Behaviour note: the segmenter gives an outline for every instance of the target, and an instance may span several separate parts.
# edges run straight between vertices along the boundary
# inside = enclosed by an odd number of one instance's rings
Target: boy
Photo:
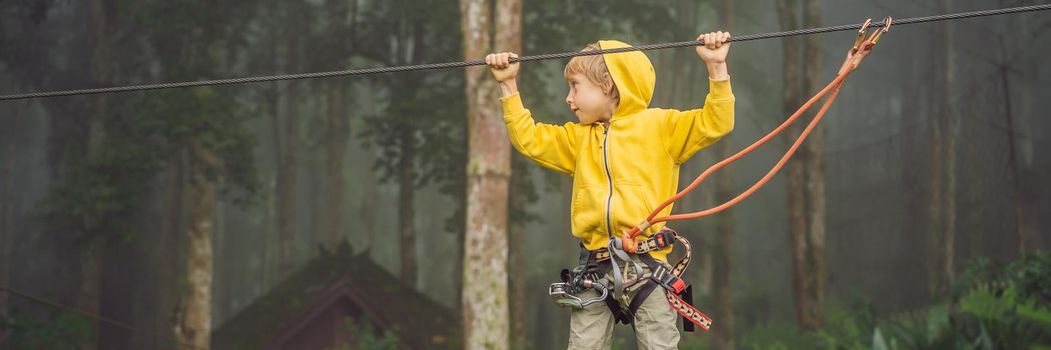
[[[732,130],[734,121],[734,101],[725,60],[729,49],[729,33],[713,32],[697,37],[706,44],[695,49],[709,70],[710,90],[703,108],[688,111],[648,108],[655,84],[655,72],[646,55],[639,51],[576,57],[567,64],[564,74],[570,89],[565,101],[580,122],[555,125],[536,123],[522,103],[515,83],[520,64],[508,62],[514,53],[489,54],[485,59],[501,89],[504,118],[513,147],[540,165],[573,176],[571,212],[572,234],[581,240],[587,259],[581,263],[594,267],[596,254],[606,248],[611,238],[635,226],[664,200],[676,193],[680,165],[701,149],[713,143]],[[569,349],[610,349],[614,317],[633,324],[640,349],[676,349],[679,339],[676,312],[665,299],[640,292],[642,283],[626,287],[620,299],[607,298],[607,305],[592,304],[571,311]],[[650,251],[646,258],[668,268],[667,257],[673,247],[669,244],[666,248]],[[607,49],[629,46],[619,41],[599,41],[584,50]],[[659,232],[664,224],[654,224],[635,239],[641,242]],[[620,308],[634,307],[627,318],[616,312],[618,303]],[[579,297],[592,298],[598,295],[593,288],[582,292]],[[652,268],[642,268],[642,277],[647,277]],[[666,215],[672,211],[670,205],[657,216]],[[640,257],[633,255],[629,258],[638,265]],[[609,263],[606,268],[598,276],[607,275]],[[639,272],[626,274],[629,280]]]

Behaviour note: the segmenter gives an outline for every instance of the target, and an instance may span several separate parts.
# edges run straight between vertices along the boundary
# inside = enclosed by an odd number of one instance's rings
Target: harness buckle
[[[670,229],[666,228],[662,228],[659,232],[652,237],[657,246],[658,249],[662,249],[674,243],[675,239],[676,232]]]
[[[674,292],[675,294],[679,294],[686,288],[686,284],[682,279],[668,271],[665,267],[661,266],[651,273],[651,278],[665,289]]]

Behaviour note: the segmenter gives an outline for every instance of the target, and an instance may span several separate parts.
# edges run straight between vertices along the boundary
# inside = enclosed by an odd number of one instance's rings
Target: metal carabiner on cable
[[[840,73],[844,70],[853,70],[857,68],[861,62],[872,50],[876,44],[889,29],[893,21],[891,17],[885,17],[881,28],[875,31],[870,36],[868,33],[868,28],[871,24],[872,20],[868,19],[862,24],[854,44],[847,54],[846,60],[841,68]]]

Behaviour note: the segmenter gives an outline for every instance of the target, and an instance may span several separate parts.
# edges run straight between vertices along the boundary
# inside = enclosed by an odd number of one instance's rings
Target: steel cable
[[[486,65],[483,59],[466,61],[369,68],[335,71],[263,76],[209,80],[109,87],[2,95],[0,101],[79,95],[84,95],[165,89],[240,84],[363,75],[425,70],[444,69]],[[524,62],[545,60],[562,59],[580,56],[698,46],[704,45],[703,41],[697,40],[662,43],[620,48],[554,53],[523,56],[511,59],[512,62]],[[1037,5],[948,14],[894,20],[893,26],[912,24],[1038,11],[1051,10],[1051,4]],[[861,24],[852,24],[736,36],[730,38],[728,42],[737,42],[844,31],[860,29]],[[881,27],[885,24],[881,21],[872,23],[869,27]]]

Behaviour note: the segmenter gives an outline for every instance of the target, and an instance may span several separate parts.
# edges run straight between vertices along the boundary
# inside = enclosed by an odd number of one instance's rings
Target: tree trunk
[[[329,87],[326,147],[326,186],[325,244],[329,251],[335,251],[342,237],[341,224],[341,218],[343,214],[344,182],[343,169],[349,135],[349,120],[346,114],[345,87],[342,82],[335,82]]]
[[[732,282],[734,239],[735,230],[733,210],[729,209],[721,213],[717,219],[712,260],[713,276],[712,286],[713,290],[714,316],[719,322],[719,331],[714,333],[712,339],[713,348],[719,350],[736,349],[735,338],[735,324]],[[734,184],[732,174],[725,170],[715,174],[716,188],[716,202],[721,203],[731,200],[734,196],[733,189]],[[735,13],[733,0],[723,0],[720,16],[724,31],[732,31]],[[731,149],[730,139],[723,139],[715,145],[717,159],[723,159],[730,155]]]
[[[100,312],[102,267],[102,246],[97,242],[93,242],[88,232],[81,230],[81,243],[79,247],[80,259],[80,282],[76,304],[81,309],[96,314]],[[109,72],[109,29],[109,19],[112,5],[105,0],[92,0],[91,7],[93,46],[91,70],[92,79],[97,86],[108,86]],[[105,96],[98,95],[91,98],[91,102],[89,106],[87,147],[84,151],[86,155],[91,155],[91,149],[100,141],[101,133],[98,121],[105,110]],[[81,350],[92,350],[98,348],[99,323],[92,319],[90,328],[95,337],[94,341],[81,346]],[[92,218],[84,214],[81,220],[86,222]]]
[[[7,143],[0,143],[0,153],[0,173],[0,286],[10,286],[10,262],[12,253],[11,242],[13,223],[11,222],[13,218],[13,206],[12,185],[10,164],[13,161],[9,149],[14,147],[7,146]],[[0,291],[0,319],[4,319],[7,315],[8,307],[8,294]]]
[[[295,248],[297,208],[296,195],[299,139],[298,128],[298,109],[293,101],[297,101],[299,82],[287,82],[285,93],[281,95],[280,123],[273,125],[280,130],[274,132],[280,136],[279,148],[280,160],[277,171],[277,212],[279,244],[279,275],[281,279],[290,275],[295,263]],[[287,71],[298,71],[298,56],[300,51],[296,49],[299,39],[294,35],[299,35],[298,30],[291,30],[281,34],[285,37],[283,54],[287,61],[285,67]],[[292,28],[297,28],[300,22],[298,14],[290,11],[285,14]]]
[[[818,125],[803,145],[804,151],[805,195],[807,218],[807,271],[806,276],[809,280],[806,284],[812,289],[806,292],[811,308],[805,318],[804,329],[819,330],[824,323],[824,298],[827,275],[825,256],[826,225],[825,186],[823,162],[823,154],[825,135],[824,125]],[[822,86],[821,78],[820,41],[818,36],[807,36],[803,38],[804,44],[804,97],[814,95]],[[821,25],[820,1],[816,0],[806,0],[804,7],[804,27],[817,27]]]
[[[956,153],[955,149],[957,128],[950,104],[949,95],[952,84],[952,36],[950,25],[947,24],[934,29],[932,49],[933,68],[931,70],[933,85],[931,100],[931,157],[929,183],[928,225],[931,251],[928,269],[931,298],[938,298],[945,294],[954,279],[955,235],[955,173]],[[938,5],[939,11],[950,11],[948,0],[939,0]]]
[[[183,286],[184,280],[182,274],[183,253],[173,247],[181,247],[188,242],[185,234],[189,229],[188,207],[189,165],[184,151],[169,163],[171,167],[170,176],[165,187],[165,202],[162,206],[164,212],[163,231],[163,237],[158,241],[148,242],[152,245],[157,245],[165,247],[157,250],[157,269],[151,272],[157,282],[158,300],[151,301],[159,304],[153,309],[158,310],[155,316],[157,329],[167,329],[178,327],[179,320],[172,317],[173,314],[181,313],[180,306],[185,293],[178,287]],[[166,339],[154,339],[156,346],[164,345],[170,347],[171,341]]]
[[[816,323],[810,316],[815,308],[814,301],[807,293],[814,288],[810,285],[808,249],[805,180],[805,165],[806,152],[799,152],[788,162],[786,175],[788,182],[787,195],[789,215],[789,227],[792,255],[793,272],[792,276],[797,325],[803,330]],[[786,116],[791,114],[803,103],[803,88],[799,47],[801,47],[802,39],[790,38],[783,41],[783,111]],[[795,0],[778,0],[779,19],[782,29],[796,29],[798,25],[799,2]],[[799,137],[802,129],[801,125],[797,123],[789,128],[786,134],[786,144],[790,144]]]
[[[80,283],[76,303],[78,308],[85,311],[97,314],[100,312],[102,257],[101,251],[103,247],[99,244],[94,244],[87,242],[79,248],[80,258]],[[91,320],[91,334],[95,335],[94,342],[83,344],[80,349],[85,350],[92,349],[96,349],[98,345],[99,325],[97,321]]]
[[[213,264],[214,211],[216,202],[215,193],[215,186],[204,172],[202,163],[214,163],[216,156],[209,151],[194,146],[193,157],[190,163],[191,184],[187,186],[190,209],[190,226],[188,232],[186,263],[186,287],[174,335],[183,343],[200,349],[209,349],[210,343]]]
[[[344,212],[344,165],[350,133],[346,91],[348,87],[344,81],[332,81],[328,86],[327,104],[326,133],[324,140],[326,149],[325,199],[323,234],[324,245],[328,251],[335,252],[340,244],[345,238],[341,225]],[[356,13],[356,0],[327,0],[328,8],[336,9],[330,13],[329,30],[341,30],[345,28],[351,28],[345,48],[354,53],[355,38],[354,25]]]
[[[274,271],[280,271],[281,259],[280,245],[282,236],[281,231],[282,223],[280,198],[284,180],[281,173],[281,166],[283,162],[283,146],[281,134],[281,106],[282,102],[281,89],[282,83],[271,84],[266,94],[267,98],[266,105],[270,123],[271,135],[274,145],[274,151],[272,152],[274,168],[272,185],[268,189],[272,187],[273,195],[266,198],[267,202],[266,215],[268,219],[272,219],[274,231],[267,230],[270,234],[263,239],[264,244],[262,248],[264,257],[262,272],[262,285],[268,287],[281,280],[280,272],[275,275]],[[275,26],[271,33],[271,47],[272,51],[271,68],[275,71],[283,69],[277,58],[281,57],[280,40],[280,35]],[[271,240],[274,236],[278,237],[276,247]]]
[[[399,136],[401,148],[399,170],[400,183],[399,188],[399,221],[401,268],[401,278],[411,285],[415,286],[417,282],[417,262],[415,228],[415,210],[414,201],[416,174],[415,167],[415,129],[410,126],[403,126]]]
[[[526,319],[527,289],[526,246],[526,207],[528,203],[527,194],[522,192],[530,183],[527,166],[531,166],[524,157],[512,156],[509,201],[509,213],[510,213],[508,234],[509,248],[508,284],[510,289],[511,347],[517,349],[523,349],[527,348],[526,337]]]
[[[526,221],[521,217],[519,220],[510,220],[510,229],[508,230],[509,252],[508,282],[510,287],[511,313],[511,343],[514,348],[524,349],[527,345],[526,335],[527,273],[525,257],[526,249]],[[520,0],[498,0],[496,19],[496,39],[494,46],[495,52],[508,51],[522,54],[521,23],[522,4]],[[524,157],[517,157],[511,161],[510,189],[524,189],[530,182],[527,167],[531,165]],[[526,214],[527,194],[518,191],[514,191],[509,194],[510,213]]]
[[[508,349],[509,340],[507,278],[507,228],[508,180],[510,175],[509,144],[499,107],[496,84],[482,66],[466,69],[466,89],[468,116],[467,200],[465,233],[462,308],[466,349]],[[486,0],[461,0],[461,20],[465,58],[471,59],[481,57],[492,50],[490,44],[492,21],[491,3]],[[521,4],[519,0],[498,0],[494,12],[498,14],[496,40],[503,45],[517,41],[520,34]]]
[[[1035,248],[1034,244],[1037,238],[1036,224],[1037,220],[1035,207],[1036,201],[1035,194],[1025,190],[1029,185],[1028,166],[1019,159],[1018,140],[1016,133],[1016,121],[1011,99],[1009,62],[1005,56],[1006,48],[1004,36],[1000,36],[1001,59],[1000,66],[1000,86],[1009,146],[1008,158],[1015,208],[1017,244],[1017,251],[1019,256],[1024,255]]]
[[[957,141],[960,131],[960,124],[949,97],[955,82],[955,61],[953,57],[953,43],[954,37],[953,28],[951,22],[945,24],[945,35],[942,40],[946,44],[944,71],[945,69],[943,101],[944,110],[943,114],[946,122],[946,135],[945,156],[946,162],[944,171],[946,187],[942,201],[945,205],[944,214],[945,239],[944,246],[945,253],[944,271],[947,289],[955,282],[955,269],[957,222],[956,218],[957,178],[956,173],[958,153],[957,148]],[[950,0],[941,0],[941,13],[948,13],[953,10]]]
[[[278,97],[284,99],[282,104],[283,108],[280,114],[281,122],[278,126],[281,130],[282,139],[281,160],[277,172],[277,211],[279,243],[279,275],[282,279],[290,275],[294,265],[295,256],[294,251],[297,210],[295,193],[298,161],[298,123],[297,116],[293,115],[296,109],[291,101],[295,101],[295,82],[290,82],[286,90],[287,97]]]

